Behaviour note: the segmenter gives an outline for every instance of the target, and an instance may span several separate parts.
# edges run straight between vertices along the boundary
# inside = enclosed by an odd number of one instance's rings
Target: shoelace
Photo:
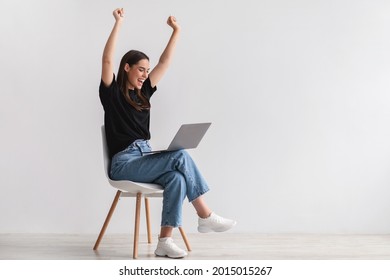
[[[217,215],[214,215],[213,220],[219,224],[223,223],[225,219]]]

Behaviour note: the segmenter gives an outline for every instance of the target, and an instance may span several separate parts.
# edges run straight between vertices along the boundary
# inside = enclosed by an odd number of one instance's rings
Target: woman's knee
[[[188,152],[186,150],[182,149],[183,150],[178,150],[173,152],[174,157],[178,158],[182,158],[187,159],[185,158],[190,158],[190,156]]]

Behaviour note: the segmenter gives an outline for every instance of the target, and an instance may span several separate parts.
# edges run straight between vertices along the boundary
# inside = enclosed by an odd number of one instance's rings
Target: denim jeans
[[[148,140],[136,140],[124,150],[114,155],[112,159],[110,175],[112,180],[128,180],[147,183],[155,183],[160,185],[164,188],[161,226],[177,227],[182,225],[182,207],[185,196],[191,202],[208,191],[208,186],[198,169],[190,155],[184,150],[151,154],[142,154],[151,150]]]

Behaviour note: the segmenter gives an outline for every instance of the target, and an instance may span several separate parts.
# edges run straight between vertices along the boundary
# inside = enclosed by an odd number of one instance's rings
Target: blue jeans
[[[164,188],[161,226],[177,227],[182,225],[182,207],[185,196],[191,202],[208,191],[208,186],[191,157],[185,150],[144,155],[143,153],[152,151],[148,140],[136,140],[124,150],[114,155],[112,159],[110,175],[112,180],[128,180],[147,183],[155,183],[160,185]]]

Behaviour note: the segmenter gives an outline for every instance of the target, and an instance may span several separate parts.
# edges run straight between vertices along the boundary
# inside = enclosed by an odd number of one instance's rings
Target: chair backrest
[[[103,124],[101,127],[102,140],[103,152],[103,154],[104,168],[106,176],[109,180],[109,173],[111,161],[110,160],[108,148],[106,138],[105,126]]]

